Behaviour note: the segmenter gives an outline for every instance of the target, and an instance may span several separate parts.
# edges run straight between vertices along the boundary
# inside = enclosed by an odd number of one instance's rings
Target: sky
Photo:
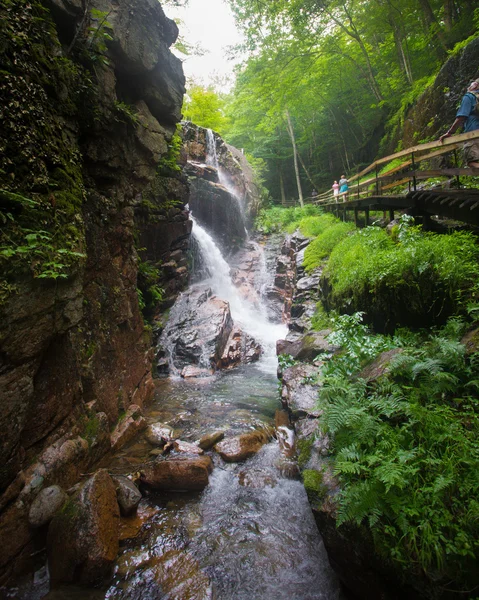
[[[240,33],[236,28],[231,10],[223,0],[189,0],[187,7],[183,8],[168,6],[163,6],[166,15],[171,18],[180,18],[183,22],[180,26],[180,35],[188,43],[192,45],[198,44],[206,53],[202,56],[183,56],[174,51],[183,61],[183,67],[186,77],[204,85],[214,84],[223,91],[227,91],[231,87],[233,80],[233,71],[235,62],[227,59],[228,47],[240,43],[242,39]],[[230,78],[230,84],[217,85],[218,78]]]

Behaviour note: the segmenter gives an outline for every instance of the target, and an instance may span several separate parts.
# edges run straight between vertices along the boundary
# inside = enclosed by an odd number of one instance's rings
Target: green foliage
[[[87,51],[90,58],[94,63],[98,62],[105,65],[109,65],[109,61],[106,55],[107,47],[107,42],[114,40],[111,34],[112,28],[111,24],[107,21],[110,12],[106,12],[93,8],[91,9],[90,18],[91,24],[87,30]]]
[[[164,299],[165,290],[159,285],[162,278],[162,272],[158,264],[154,264],[147,260],[138,262],[138,286],[137,290],[140,310],[142,310],[145,316],[148,316]]]
[[[478,276],[478,249],[474,236],[466,232],[456,232],[446,235],[426,233],[402,220],[397,243],[383,230],[373,227],[366,228],[344,238],[332,251],[325,272],[331,288],[328,299],[330,306],[341,312],[353,312],[359,309],[364,310],[370,319],[380,315],[384,327],[391,329],[398,324],[440,324],[450,315],[464,310],[464,306],[473,293],[473,286]]]
[[[332,318],[337,315],[333,314],[328,314],[325,310],[321,302],[318,302],[316,306],[315,312],[311,320],[311,326],[313,330],[318,331],[324,330],[329,328],[332,322]]]
[[[302,218],[298,221],[295,221],[287,227],[287,232],[292,233],[297,227],[303,235],[307,237],[315,237],[321,234],[333,225],[340,221],[330,213],[308,216]]]
[[[310,272],[317,268],[326,257],[329,256],[338,243],[356,229],[354,225],[350,223],[337,222],[326,229],[307,246],[304,257],[304,266],[306,271]]]
[[[178,124],[174,135],[168,145],[168,153],[163,157],[161,159],[158,166],[158,174],[160,175],[167,176],[176,173],[180,173],[182,169],[178,162],[180,155],[183,142],[181,135],[181,125]]]
[[[278,357],[278,363],[279,367],[281,370],[292,366],[296,364],[295,360],[291,355],[287,354],[279,354]]]
[[[285,208],[277,206],[261,210],[255,222],[255,228],[264,233],[269,233],[295,230],[303,218],[321,214],[321,210],[313,205],[307,205],[303,208],[298,207],[290,208]]]
[[[197,125],[211,129],[223,135],[226,132],[229,125],[229,121],[225,114],[224,101],[218,93],[211,87],[206,88],[197,84],[193,84],[187,91],[184,102],[183,111],[185,120],[191,121]]]
[[[367,523],[373,534],[377,550],[401,565],[411,565],[434,579],[451,579],[464,588],[477,584],[477,571],[473,566],[479,558],[479,481],[477,477],[479,466],[479,383],[477,379],[479,355],[466,356],[465,347],[458,341],[464,330],[464,324],[457,320],[450,321],[444,329],[430,335],[383,338],[376,349],[371,346],[371,336],[356,316],[350,327],[342,319],[334,341],[344,342],[348,355],[352,349],[356,355],[345,370],[345,356],[333,357],[324,370],[324,386],[320,393],[319,405],[324,411],[325,430],[333,437],[334,468],[342,486],[339,501],[338,523]],[[357,373],[365,357],[372,359],[375,353],[400,342],[403,349],[393,360],[383,377],[368,385],[364,380],[349,377]]]
[[[116,101],[114,107],[115,105],[115,110],[118,116],[118,120],[122,122],[134,124],[136,125],[139,122],[135,107],[122,102]]]

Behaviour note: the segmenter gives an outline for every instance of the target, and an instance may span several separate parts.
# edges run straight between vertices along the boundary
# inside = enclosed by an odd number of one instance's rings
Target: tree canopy
[[[299,197],[293,166],[295,142],[302,185],[308,190],[328,187],[343,172],[351,172],[372,161],[382,146],[383,151],[395,151],[398,141],[393,132],[394,115],[405,109],[429,84],[456,43],[477,35],[479,11],[471,0],[269,0],[228,0],[246,40],[243,49],[250,55],[238,72],[236,85],[227,103],[227,112],[231,120],[228,141],[265,160],[269,168],[267,185],[277,199],[285,191],[286,196]]]

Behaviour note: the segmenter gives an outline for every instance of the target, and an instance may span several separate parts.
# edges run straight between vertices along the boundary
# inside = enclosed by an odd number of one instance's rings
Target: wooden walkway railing
[[[446,138],[443,142],[435,141],[415,146],[377,160],[359,173],[348,179],[349,185],[349,191],[335,197],[331,189],[321,193],[315,198],[306,200],[318,204],[328,204],[348,201],[354,199],[383,196],[395,187],[408,185],[406,189],[394,195],[400,195],[417,190],[417,181],[434,177],[456,177],[459,185],[459,176],[479,176],[479,169],[474,169],[463,167],[421,170],[419,166],[421,162],[443,155],[461,148],[461,142],[479,138],[479,130]],[[380,174],[380,167],[392,161],[404,157],[405,160],[398,165]],[[374,176],[362,180],[364,176],[374,171]],[[455,164],[459,162],[455,155]]]

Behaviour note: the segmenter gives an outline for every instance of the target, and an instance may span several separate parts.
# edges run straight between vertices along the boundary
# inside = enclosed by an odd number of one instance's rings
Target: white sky
[[[227,59],[228,47],[240,43],[242,39],[240,34],[236,28],[231,10],[223,0],[189,0],[188,6],[184,8],[177,8],[170,6],[163,6],[166,15],[171,18],[180,18],[183,22],[180,26],[180,36],[188,43],[192,45],[199,44],[206,52],[204,56],[179,56],[184,59],[183,66],[186,77],[204,85],[215,83],[216,78],[231,77],[230,86],[233,80],[233,70],[235,62]],[[231,87],[223,84],[222,89]]]

